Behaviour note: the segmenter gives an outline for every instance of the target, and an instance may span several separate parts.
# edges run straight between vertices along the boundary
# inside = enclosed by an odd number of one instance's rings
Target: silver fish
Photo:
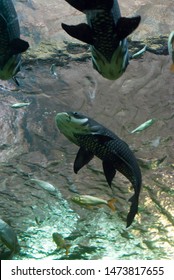
[[[138,16],[130,18],[122,17],[120,11],[119,5],[117,0],[95,0],[91,1],[87,0],[65,0],[76,9],[86,14],[87,24],[83,23],[76,25],[67,25],[62,22],[62,28],[71,36],[88,44],[90,44],[91,50],[93,67],[104,77],[108,79],[113,80],[118,79],[124,72],[128,66],[130,57],[128,51],[127,36],[131,34],[138,26],[142,17]]]
[[[58,76],[56,70],[56,65],[54,64],[52,64],[50,68],[50,74],[55,77],[57,77]]]
[[[108,206],[108,207],[114,211],[115,211],[115,207],[114,202],[115,204],[116,199],[114,198],[107,200],[106,200],[96,197],[89,195],[76,195],[72,197],[71,196],[71,200],[77,204],[81,205],[82,206],[99,206],[103,204]]]
[[[169,36],[168,41],[168,50],[170,57],[171,55],[172,61],[173,62],[170,69],[173,73],[174,71],[174,31],[172,31]]]
[[[30,105],[32,103],[28,102],[25,102],[27,103],[16,103],[12,105],[11,104],[11,108],[16,108],[14,109],[25,107]]]
[[[142,124],[130,132],[131,134],[140,132],[141,131],[142,131],[152,125],[156,120],[157,119],[151,119],[147,121]]]
[[[140,57],[141,56],[146,52],[147,46],[146,44],[143,48],[134,54],[130,56],[131,59],[135,59]]]
[[[21,53],[26,51],[27,50],[29,46],[28,42],[24,41],[25,40],[20,39],[20,31],[18,19],[12,0],[0,0],[0,43],[1,41],[0,48],[0,79],[5,80],[12,78],[17,82],[15,79],[15,76],[20,69],[21,61]]]
[[[36,184],[40,187],[48,191],[54,192],[56,189],[53,185],[48,182],[41,180],[32,178],[31,180],[30,178],[30,181]]]

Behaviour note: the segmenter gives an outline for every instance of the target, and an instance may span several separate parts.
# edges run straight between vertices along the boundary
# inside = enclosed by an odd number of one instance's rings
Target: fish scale
[[[10,41],[14,39],[14,38],[18,38],[20,35],[20,30],[18,21],[17,14],[13,5],[12,1],[2,0],[0,2],[0,12],[6,21],[8,30],[9,39]],[[1,30],[1,34],[2,32],[4,30]]]
[[[136,160],[133,154],[126,143],[120,139],[115,137],[115,139],[108,141],[104,144],[100,144],[100,141],[98,141],[95,135],[76,135],[78,143],[79,146],[83,147],[96,155],[99,159],[112,161],[115,168],[116,169],[120,172],[135,186],[141,184],[141,174]],[[125,163],[124,161],[120,160],[120,157],[126,161],[127,163],[127,165]],[[110,134],[105,133],[107,134],[106,135],[110,136]]]
[[[102,53],[106,58],[109,62],[111,60],[113,53],[118,46],[118,41],[114,40],[115,31],[114,28],[114,22],[112,18],[113,17],[108,16],[108,13],[105,13],[104,10],[102,14],[98,13],[95,17],[90,16],[90,23],[93,30],[94,45],[96,49]],[[106,34],[104,37],[103,34]],[[91,12],[90,12],[91,14],[93,13]]]
[[[0,48],[0,61],[2,65],[5,64],[6,61],[8,56],[7,55],[8,51],[10,51],[9,48],[9,44],[13,39],[21,37],[20,36],[20,32],[19,25],[17,17],[17,13],[16,13],[15,9],[11,0],[0,0],[0,43],[1,41]],[[17,61],[19,61],[20,60],[20,56],[18,56]]]

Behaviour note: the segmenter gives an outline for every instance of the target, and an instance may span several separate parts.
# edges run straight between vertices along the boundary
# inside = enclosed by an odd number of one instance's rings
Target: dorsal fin
[[[16,38],[12,40],[9,45],[10,47],[11,53],[14,54],[18,54],[26,51],[29,47],[29,46],[28,42],[25,41],[19,38]]]

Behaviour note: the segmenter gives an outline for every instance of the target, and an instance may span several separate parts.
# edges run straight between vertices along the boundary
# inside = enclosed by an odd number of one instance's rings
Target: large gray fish
[[[56,114],[56,123],[61,133],[62,133],[71,141],[80,147],[75,160],[74,165],[74,172],[76,173],[85,165],[95,156],[102,160],[103,168],[106,179],[110,187],[117,170],[123,174],[132,184],[134,189],[134,195],[130,198],[131,204],[130,210],[127,217],[127,227],[129,227],[133,221],[135,216],[138,211],[138,205],[139,197],[141,186],[142,179],[141,178],[141,172],[136,159],[134,155],[127,144],[117,136],[111,131],[100,124],[94,120],[76,112],[64,112]]]
[[[128,48],[127,41],[126,37],[134,31],[138,26],[142,17],[136,16],[131,18],[121,17],[119,6],[117,0],[64,0],[72,6],[82,12],[86,13],[87,23],[82,23],[75,26],[71,25],[62,24],[62,28],[71,36],[84,42],[91,45],[91,49],[93,66],[102,76],[108,79],[114,80],[120,77],[126,69],[128,65],[130,57],[128,52]]]
[[[5,80],[12,78],[17,82],[15,79],[15,76],[20,69],[21,59],[21,53],[26,51],[27,50],[29,46],[28,42],[24,41],[25,40],[20,39],[20,31],[18,19],[12,0],[0,0],[0,79]]]

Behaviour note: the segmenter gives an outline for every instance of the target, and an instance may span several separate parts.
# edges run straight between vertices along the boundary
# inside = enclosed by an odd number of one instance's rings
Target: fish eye
[[[77,117],[79,116],[78,112],[73,112],[73,114],[76,118]]]

